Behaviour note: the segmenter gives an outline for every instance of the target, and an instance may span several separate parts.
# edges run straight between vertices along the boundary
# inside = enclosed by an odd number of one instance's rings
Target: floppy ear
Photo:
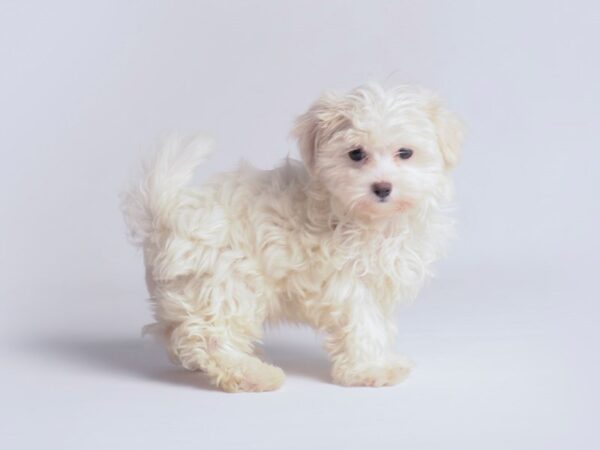
[[[331,92],[327,92],[322,95],[305,113],[298,117],[293,128],[292,135],[297,139],[301,158],[310,173],[314,168],[318,150],[321,144],[327,140],[334,132],[342,128],[348,123],[348,119],[343,113],[343,102],[341,96]]]
[[[465,133],[465,126],[461,119],[455,114],[444,107],[439,100],[436,99],[430,110],[432,120],[435,127],[438,140],[438,145],[443,156],[447,170],[453,168],[458,162]]]

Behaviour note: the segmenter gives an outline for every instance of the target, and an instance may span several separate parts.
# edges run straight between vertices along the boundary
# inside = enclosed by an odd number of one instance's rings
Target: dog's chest
[[[264,249],[266,254],[266,276],[273,282],[279,297],[291,299],[300,298],[319,297],[332,280],[343,280],[343,283],[360,283],[366,285],[378,297],[386,301],[391,301],[395,298],[408,296],[423,278],[425,268],[418,251],[408,237],[388,237],[355,233],[323,233],[319,235],[298,235],[283,243]]]

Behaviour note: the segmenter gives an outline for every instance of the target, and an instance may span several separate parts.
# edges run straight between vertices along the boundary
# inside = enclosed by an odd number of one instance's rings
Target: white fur
[[[190,141],[172,137],[145,168],[143,176],[123,197],[124,213],[134,239],[143,247],[148,286],[157,323],[151,327],[161,333],[173,358],[189,370],[204,370],[215,384],[228,391],[262,391],[278,388],[284,380],[283,371],[255,357],[253,343],[260,339],[264,323],[284,320],[308,324],[326,335],[325,347],[333,359],[333,380],[344,385],[391,385],[406,377],[410,366],[395,353],[394,305],[414,298],[429,272],[430,264],[441,256],[452,227],[442,208],[452,193],[449,169],[456,163],[463,130],[458,118],[443,108],[435,95],[421,88],[405,85],[387,90],[373,83],[344,94],[325,93],[297,122],[294,133],[298,140],[304,165],[290,158],[280,167],[267,172],[245,166],[232,173],[220,174],[200,188],[187,186],[195,167],[209,155],[213,143],[201,137]],[[388,181],[393,187],[388,201],[382,202],[370,191],[373,182]],[[361,146],[368,156],[361,162],[351,161],[348,151]],[[415,154],[404,161],[395,154],[399,148],[412,148]]]

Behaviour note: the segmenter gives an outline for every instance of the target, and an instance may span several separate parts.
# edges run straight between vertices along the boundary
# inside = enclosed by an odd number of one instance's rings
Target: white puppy
[[[245,166],[232,173],[221,174],[200,188],[187,186],[195,167],[209,155],[213,143],[201,137],[188,141],[171,137],[146,168],[142,178],[123,196],[123,208],[133,236],[144,249],[147,283],[157,323],[151,327],[162,335],[173,358],[187,369],[205,371],[214,383],[226,391],[264,391],[279,388],[285,377],[281,369],[261,361],[254,353],[254,343],[260,339],[265,322],[288,321],[306,323],[325,334],[325,346],[333,361],[332,378],[342,385],[381,386],[398,383],[409,373],[409,364],[395,353],[394,305],[413,298],[429,273],[430,264],[442,254],[453,224],[442,211],[452,192],[449,170],[456,164],[463,133],[462,123],[442,106],[437,96],[422,88],[405,85],[389,89],[370,83],[345,94],[325,93],[298,119],[294,130],[304,165],[289,158],[283,166],[266,172]]]

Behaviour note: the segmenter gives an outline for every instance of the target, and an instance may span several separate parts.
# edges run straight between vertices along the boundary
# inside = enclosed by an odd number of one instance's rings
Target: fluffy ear
[[[458,162],[465,133],[465,126],[461,119],[455,114],[444,107],[437,98],[431,108],[431,115],[436,131],[438,139],[438,144],[443,156],[447,169],[453,168]]]
[[[309,109],[309,110],[297,118],[292,134],[296,138],[298,142],[301,158],[308,170],[312,171],[315,165],[318,150],[321,144],[327,140],[336,131],[342,128],[348,123],[348,119],[343,113],[344,108],[342,96],[331,92],[323,94]]]

